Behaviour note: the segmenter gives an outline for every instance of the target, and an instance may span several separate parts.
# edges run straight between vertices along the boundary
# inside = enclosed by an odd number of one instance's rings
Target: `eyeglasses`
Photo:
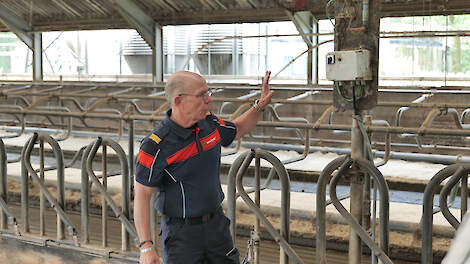
[[[204,101],[208,101],[208,99],[212,96],[213,92],[211,91],[206,91],[206,92],[199,94],[193,95],[195,94],[191,94],[181,93],[177,95],[179,96],[192,96],[202,99]]]

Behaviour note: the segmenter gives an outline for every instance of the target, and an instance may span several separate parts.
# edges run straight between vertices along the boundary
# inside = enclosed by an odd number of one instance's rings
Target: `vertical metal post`
[[[133,189],[134,183],[134,168],[135,170],[134,163],[134,120],[130,119],[129,121],[128,119],[128,154],[129,174],[129,183],[130,181],[129,189],[130,187],[129,194],[130,194]]]
[[[207,71],[207,76],[211,76],[211,45],[209,45],[207,46],[208,52],[207,56],[208,56],[207,62],[208,66],[207,70],[208,72]],[[209,29],[210,32],[210,25],[208,25]]]
[[[37,32],[39,33],[33,33],[33,51],[32,49],[33,55],[33,80],[36,81],[42,81],[43,79],[43,66],[42,45],[42,33]]]
[[[40,232],[39,230],[40,236],[44,236],[45,234],[45,198],[44,194],[42,190],[40,190]],[[44,142],[41,138],[40,143],[40,148],[39,152],[40,160],[40,178],[43,183],[45,179],[44,172]]]
[[[371,198],[370,200],[371,194],[371,176],[366,173],[363,178],[364,183],[363,184],[363,194],[362,215],[363,227],[367,230],[371,228]],[[372,120],[372,116],[368,114],[364,116],[364,124],[367,125],[371,125]],[[364,156],[365,154],[365,150],[364,150]]]
[[[463,218],[467,211],[467,207],[468,191],[468,174],[466,173],[463,174],[461,181],[461,220],[462,222]]]
[[[234,36],[235,36],[232,41],[232,74],[235,76],[239,75],[238,74],[238,66],[239,62],[238,57],[238,51],[237,47],[238,45],[238,41],[236,37],[237,35],[237,25],[239,24],[233,24]]]
[[[89,243],[89,235],[88,231],[89,217],[88,219],[89,211],[89,176],[87,171],[86,164],[87,158],[92,148],[93,144],[89,144],[82,154],[81,175],[81,241],[85,244]]]
[[[226,216],[231,220],[230,225],[230,231],[232,238],[233,244],[236,244],[236,197],[237,199],[236,192],[236,175],[238,174],[239,170],[243,163],[247,160],[246,162],[250,162],[253,158],[253,151],[249,151],[241,154],[234,160],[230,168],[227,178],[227,209]]]
[[[7,176],[7,159],[5,147],[3,142],[1,138],[0,139],[0,198],[4,200],[6,202],[8,202],[8,192],[7,183],[8,185]],[[8,229],[7,216],[3,210],[0,210],[0,229]]]
[[[314,83],[317,87],[319,83],[319,46],[316,45],[319,43],[319,36],[317,35],[312,38],[312,42],[315,47],[314,59],[313,62],[315,66],[314,69],[315,69],[314,76]],[[317,34],[319,33],[319,25],[318,21],[314,21],[313,28],[314,26],[314,30],[313,32]]]
[[[308,51],[307,62],[307,84],[310,85],[314,82],[312,80],[313,78],[313,69],[314,57],[314,53],[313,49],[311,49]],[[307,33],[313,33],[313,27],[314,23],[313,19],[309,19],[308,24],[309,22],[309,28],[310,32],[304,32]],[[313,36],[309,36],[308,39],[309,39],[311,43],[314,37]]]
[[[57,203],[60,208],[65,212],[65,185],[64,168],[65,168],[63,160],[63,154],[58,143],[49,136],[45,136],[46,139],[52,148],[55,155],[57,167]],[[59,214],[57,214],[57,239],[62,241],[65,237],[65,224]]]
[[[255,264],[259,264],[260,262],[259,233],[260,235],[260,221],[258,217],[255,218],[254,235],[253,233],[252,238],[254,241],[253,245],[254,257],[254,262]],[[258,208],[260,208],[260,159],[258,155],[256,155],[255,158],[255,176],[254,174],[255,182],[255,203]]]
[[[122,189],[121,210],[122,214],[126,219],[130,219],[130,178],[129,169],[125,161],[126,160],[121,160],[121,171],[123,175],[122,180]],[[121,238],[122,248],[121,246],[122,251],[128,251],[130,247],[130,240],[129,233],[124,222],[122,222],[121,227]],[[125,159],[125,154],[121,147],[120,151],[122,151],[122,155]],[[112,142],[107,140],[104,142],[109,145]],[[117,152],[116,147],[110,146]],[[115,144],[120,146],[117,143]]]
[[[348,166],[351,164],[343,164],[345,160],[349,162],[351,161],[345,157],[347,156],[343,156],[335,159],[329,163],[327,165],[322,171],[318,179],[317,184],[316,207],[316,263],[322,264],[326,263],[326,185],[330,182],[331,176],[334,171],[341,166]]]
[[[162,27],[159,23],[155,23],[154,27],[155,33],[155,46],[153,50],[152,51],[152,80],[155,85],[158,82],[162,82],[164,73],[163,67],[164,63],[163,62],[164,58],[163,49],[163,36]]]
[[[108,228],[107,224],[108,214],[108,210],[106,200],[103,194],[102,199],[102,246],[107,248],[108,244],[107,234]],[[107,165],[106,158],[107,152],[106,145],[102,145],[102,184],[105,190],[107,189]]]
[[[22,150],[21,157],[21,183],[22,181],[21,190],[21,208],[22,216],[23,230],[22,228],[23,233],[29,233],[30,230],[29,225],[29,174],[25,164],[25,153],[31,139],[32,138],[28,139],[24,146]]]
[[[363,195],[362,176],[355,172],[354,175],[351,175],[350,192],[350,212],[353,217],[360,223],[362,218],[362,205]],[[359,125],[357,120],[353,118],[353,123],[351,137],[351,158],[354,160],[359,160],[364,158],[363,143],[363,138],[360,130]],[[349,263],[354,264],[359,264],[361,261],[361,240],[359,236],[355,233],[352,227],[350,227],[349,252]]]

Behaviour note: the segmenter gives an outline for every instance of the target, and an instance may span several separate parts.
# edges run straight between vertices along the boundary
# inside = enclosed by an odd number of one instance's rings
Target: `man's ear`
[[[179,105],[182,101],[183,97],[182,99],[182,96],[175,96],[173,99],[173,103],[175,106]]]

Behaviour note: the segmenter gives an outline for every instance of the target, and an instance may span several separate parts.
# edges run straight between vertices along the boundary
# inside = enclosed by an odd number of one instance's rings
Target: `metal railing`
[[[289,263],[289,257],[295,263],[304,263],[290,245],[290,182],[288,174],[282,162],[271,153],[261,150],[251,150],[240,155],[234,162],[230,170],[228,179],[227,194],[227,215],[231,221],[230,230],[235,244],[236,224],[236,189],[251,211],[255,214],[256,218],[250,242],[251,247],[249,248],[246,263],[260,263],[259,242],[260,220],[268,232],[280,246],[280,263]],[[280,232],[279,234],[260,209],[260,177],[260,159],[263,159],[271,163],[275,172],[279,177],[281,185],[281,199]],[[253,158],[255,159],[255,202],[251,199],[243,186],[243,178]]]
[[[133,225],[130,221],[130,178],[127,157],[120,145],[113,140],[99,138],[87,146],[80,149],[74,156],[72,162],[82,153],[81,203],[81,234],[77,232],[75,226],[66,210],[64,162],[63,153],[57,141],[49,135],[34,133],[27,141],[22,149],[21,160],[21,220],[19,226],[15,217],[9,210],[7,190],[7,157],[4,143],[0,138],[0,229],[2,234],[7,234],[21,240],[28,241],[41,241],[44,246],[51,243],[57,246],[109,257],[123,258],[129,260],[136,260],[136,253],[130,252],[129,235],[135,239],[135,244],[139,242]],[[89,178],[95,184],[103,199],[101,219],[102,223],[103,243],[101,248],[89,244],[89,236],[88,229],[90,185]],[[113,149],[119,159],[121,166],[121,172],[112,174],[121,176],[122,185],[121,189],[122,197],[120,206],[116,205],[106,189],[106,181],[109,174],[107,170],[107,161],[109,157],[106,150],[107,146]],[[108,215],[107,210],[109,205],[121,222],[121,252],[109,248],[107,229]],[[39,238],[30,231],[31,217],[29,212],[31,206],[29,190],[31,186],[31,179],[39,188]],[[57,216],[56,226],[57,230],[55,239],[50,239],[50,234],[46,234],[46,201],[50,204]],[[101,182],[95,174],[92,167],[92,162],[100,145],[103,149],[102,154],[102,163]],[[49,190],[45,178],[45,171],[57,171],[55,194]],[[50,146],[54,155],[55,164],[45,168],[45,159],[44,142]],[[31,155],[35,146],[39,145],[39,165],[38,169],[33,168]],[[71,236],[65,236],[66,229]]]
[[[343,156],[334,160],[327,165],[321,173],[317,184],[316,203],[316,249],[317,255],[316,259],[317,263],[326,263],[326,186],[330,181],[330,196],[333,204],[353,229],[383,263],[392,263],[388,256],[388,236],[389,229],[388,225],[389,217],[389,208],[388,187],[382,174],[373,166],[366,162],[357,160],[353,161],[349,156]],[[336,186],[339,179],[345,176],[347,172],[351,167],[353,163],[356,171],[353,173],[358,173],[357,169],[373,177],[380,191],[380,214],[379,218],[380,238],[380,247],[371,239],[367,233],[351,215],[341,204],[336,194]],[[332,178],[333,172],[338,169],[336,175]]]
[[[447,199],[451,189],[461,181],[460,189],[461,191],[461,219],[467,211],[468,183],[468,175],[470,172],[470,164],[455,164],[446,167],[433,176],[425,188],[423,199],[423,214],[421,220],[421,235],[422,245],[421,264],[433,263],[432,250],[433,219],[434,211],[433,213],[434,196],[443,181],[449,179],[440,192],[439,203],[441,211],[444,216],[455,229],[457,229],[460,223],[449,211]]]
[[[7,204],[8,200],[7,175],[7,156],[4,143],[0,137],[0,210],[0,229],[4,230],[8,228],[8,222],[14,225],[15,234],[19,235],[19,231],[18,226],[16,219],[12,214],[8,208]]]
[[[79,243],[76,230],[67,214],[65,212],[65,194],[64,173],[63,154],[61,149],[56,140],[47,135],[39,135],[35,132],[32,137],[28,140],[26,148],[22,157],[22,163],[26,168],[33,180],[40,188],[40,234],[41,236],[45,235],[45,206],[44,195],[57,213],[57,240],[63,240],[65,237],[65,225],[66,225],[76,247]],[[44,148],[43,143],[46,142],[51,146],[55,156],[57,164],[57,178],[56,197],[53,196],[48,189],[44,181],[44,162],[43,155]],[[38,176],[31,164],[31,152],[38,139],[40,143],[40,176]],[[28,211],[29,207],[29,196],[22,197],[21,202],[23,212]],[[28,177],[22,177],[22,188],[29,188],[29,181]],[[23,221],[23,228],[24,232],[29,232],[29,220],[27,221]],[[24,220],[27,216],[23,216]]]
[[[136,129],[133,122],[150,123],[164,119],[161,113],[167,106],[163,103],[159,105],[157,110],[149,111],[137,103],[147,102],[157,100],[162,101],[166,99],[160,93],[154,93],[150,96],[126,93],[136,90],[130,88],[122,92],[104,93],[87,93],[98,88],[96,87],[87,88],[74,92],[67,92],[62,88],[52,87],[36,92],[29,91],[30,87],[21,87],[2,91],[0,95],[20,101],[23,106],[10,107],[6,105],[0,106],[0,114],[13,117],[12,122],[21,129],[13,137],[23,134],[31,119],[26,119],[32,116],[47,117],[51,124],[62,130],[69,128],[66,133],[72,131],[78,122],[68,124],[63,121],[79,119],[86,129],[94,128],[90,121],[103,120],[114,120],[120,123],[117,127],[112,127],[120,139],[127,123],[129,141],[127,161],[123,150],[108,139],[99,139],[85,148],[83,155],[78,151],[73,160],[82,155],[82,221],[80,242],[85,245],[89,241],[88,226],[89,180],[98,187],[103,196],[102,211],[104,218],[108,215],[106,209],[108,204],[116,215],[122,222],[122,230],[123,236],[121,248],[124,252],[129,250],[129,235],[135,235],[135,231],[129,221],[129,213],[128,204],[124,204],[132,188],[135,156],[133,152]],[[417,135],[421,138],[430,135],[443,135],[470,136],[470,130],[464,119],[470,111],[466,103],[386,102],[379,102],[378,107],[400,108],[397,113],[398,125],[390,126],[386,120],[373,120],[363,127],[364,133],[385,133],[385,162],[388,158],[391,147],[390,138],[392,134],[402,135],[407,134]],[[287,128],[296,131],[305,131],[302,136],[291,138],[284,136],[267,136],[262,139],[278,139],[284,142],[291,141],[304,144],[304,152],[297,158],[281,162],[285,164],[297,161],[306,157],[310,149],[310,144],[314,139],[320,142],[324,139],[309,136],[319,131],[350,131],[355,127],[348,124],[325,123],[326,119],[334,110],[330,101],[310,100],[294,100],[290,99],[272,99],[274,111],[281,104],[299,107],[311,105],[323,106],[327,108],[315,122],[307,122],[303,119],[286,120],[279,118],[274,121],[259,121],[258,126],[263,127]],[[239,188],[238,196],[235,190],[239,178],[236,176],[247,156],[235,160],[229,174],[229,194],[227,198],[229,203],[228,215],[232,220],[231,229],[233,234],[236,225],[235,214],[235,199],[244,193],[257,192],[268,187],[275,174],[280,176],[274,168],[269,173],[265,182],[245,191]],[[64,167],[63,156],[61,165],[45,167],[41,160],[39,169],[34,169],[22,158],[22,165],[22,205],[27,204],[28,190],[28,173],[40,185],[45,171],[58,170],[58,176]],[[123,203],[120,209],[106,193],[106,180],[109,175],[120,175],[123,179]],[[431,109],[426,119],[415,127],[402,127],[400,123],[404,110],[411,109]],[[340,158],[327,166],[321,174],[329,180],[320,178],[316,202],[324,195],[323,184],[327,185],[334,170],[338,169],[348,159]],[[388,236],[383,234],[386,223],[381,223],[380,247],[365,237],[363,239],[382,261],[388,263],[386,257],[388,241],[381,241]],[[240,105],[231,116],[233,118],[251,106],[251,98],[236,98],[214,97],[213,101],[227,105],[231,103]],[[117,173],[107,173],[106,146],[118,148],[117,154],[121,165],[121,171]],[[370,174],[378,185],[381,197],[381,207],[388,198],[382,197],[387,192],[380,175],[369,165],[355,161],[359,169]],[[449,114],[455,120],[456,128],[434,128],[430,126],[438,114]],[[103,146],[102,174],[100,181],[93,171],[91,165],[99,146]],[[43,104],[50,99],[59,100],[59,102],[72,102],[77,110],[43,108]],[[331,202],[342,211],[335,192],[336,183],[342,175],[332,178],[331,186]],[[22,209],[22,231],[29,232],[29,217],[26,205]],[[2,211],[0,217],[14,219],[7,209],[6,205],[7,199],[3,198],[5,204],[0,200]],[[33,148],[35,143],[30,138],[23,148],[22,157],[26,157],[26,151]],[[441,206],[444,214],[454,227],[458,222]],[[324,243],[317,240],[320,257],[323,260]],[[324,217],[325,213],[317,204],[317,216]],[[295,256],[288,248],[281,245],[292,260]],[[40,139],[40,159],[44,159],[42,143]],[[317,236],[324,241],[326,235],[317,231]],[[299,88],[304,94],[292,97],[297,99],[309,93]],[[362,237],[364,230],[356,228],[356,232]],[[388,215],[381,216],[379,220],[388,221]],[[30,102],[28,97],[40,97]],[[61,221],[65,222],[66,216],[59,216]],[[3,156],[0,151],[0,162],[4,160]],[[99,108],[109,107],[109,102],[113,103],[112,108]],[[445,187],[445,195],[451,190]],[[343,211],[344,217],[348,220],[348,215]],[[425,146],[417,142],[418,148]],[[61,122],[52,122],[52,120],[63,120]],[[108,244],[103,239],[103,247]],[[348,221],[354,227],[354,221]],[[461,152],[468,152],[468,147]],[[383,206],[380,213],[385,213]],[[460,116],[458,111],[464,109]],[[240,141],[235,151],[240,147]],[[278,112],[273,112],[275,117]],[[0,150],[5,148],[0,145]],[[126,169],[123,164],[128,164]],[[106,229],[105,223],[102,230]],[[257,218],[259,222],[264,220]],[[288,239],[284,238],[287,244]],[[47,199],[47,194],[43,192]]]
[[[130,222],[130,181],[128,165],[126,155],[124,151],[119,144],[112,140],[106,139],[100,137],[94,142],[86,161],[86,168],[89,177],[98,188],[99,192],[103,197],[102,210],[103,228],[103,232],[107,229],[106,225],[108,216],[106,209],[108,204],[116,215],[116,217],[120,219],[122,225],[121,232],[121,251],[128,251],[130,247],[129,242],[129,234],[134,237],[136,244],[139,243],[137,234],[134,227]],[[117,154],[121,164],[122,188],[121,209],[117,206],[111,197],[107,192],[106,187],[106,181],[107,177],[106,172],[106,146],[111,147]],[[100,146],[103,146],[102,159],[103,168],[102,177],[103,183],[101,183],[95,174],[92,168],[92,162]],[[88,195],[88,180],[82,179],[82,195]],[[103,246],[107,246],[106,237],[105,232],[104,237]],[[89,210],[82,211],[82,219],[86,219],[84,215]],[[85,232],[89,230],[81,230]]]

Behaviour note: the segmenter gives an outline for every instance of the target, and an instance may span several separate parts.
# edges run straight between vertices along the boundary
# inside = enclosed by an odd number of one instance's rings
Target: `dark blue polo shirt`
[[[236,136],[236,127],[232,122],[224,121],[214,115],[210,114],[190,128],[183,128],[168,118],[171,114],[171,109],[164,120],[147,136],[143,140],[139,151],[136,169],[136,181],[147,186],[156,187],[159,192],[157,200],[157,209],[167,216],[174,217],[196,217],[217,210],[224,198],[220,183],[219,173],[220,169],[221,147],[229,145]]]

